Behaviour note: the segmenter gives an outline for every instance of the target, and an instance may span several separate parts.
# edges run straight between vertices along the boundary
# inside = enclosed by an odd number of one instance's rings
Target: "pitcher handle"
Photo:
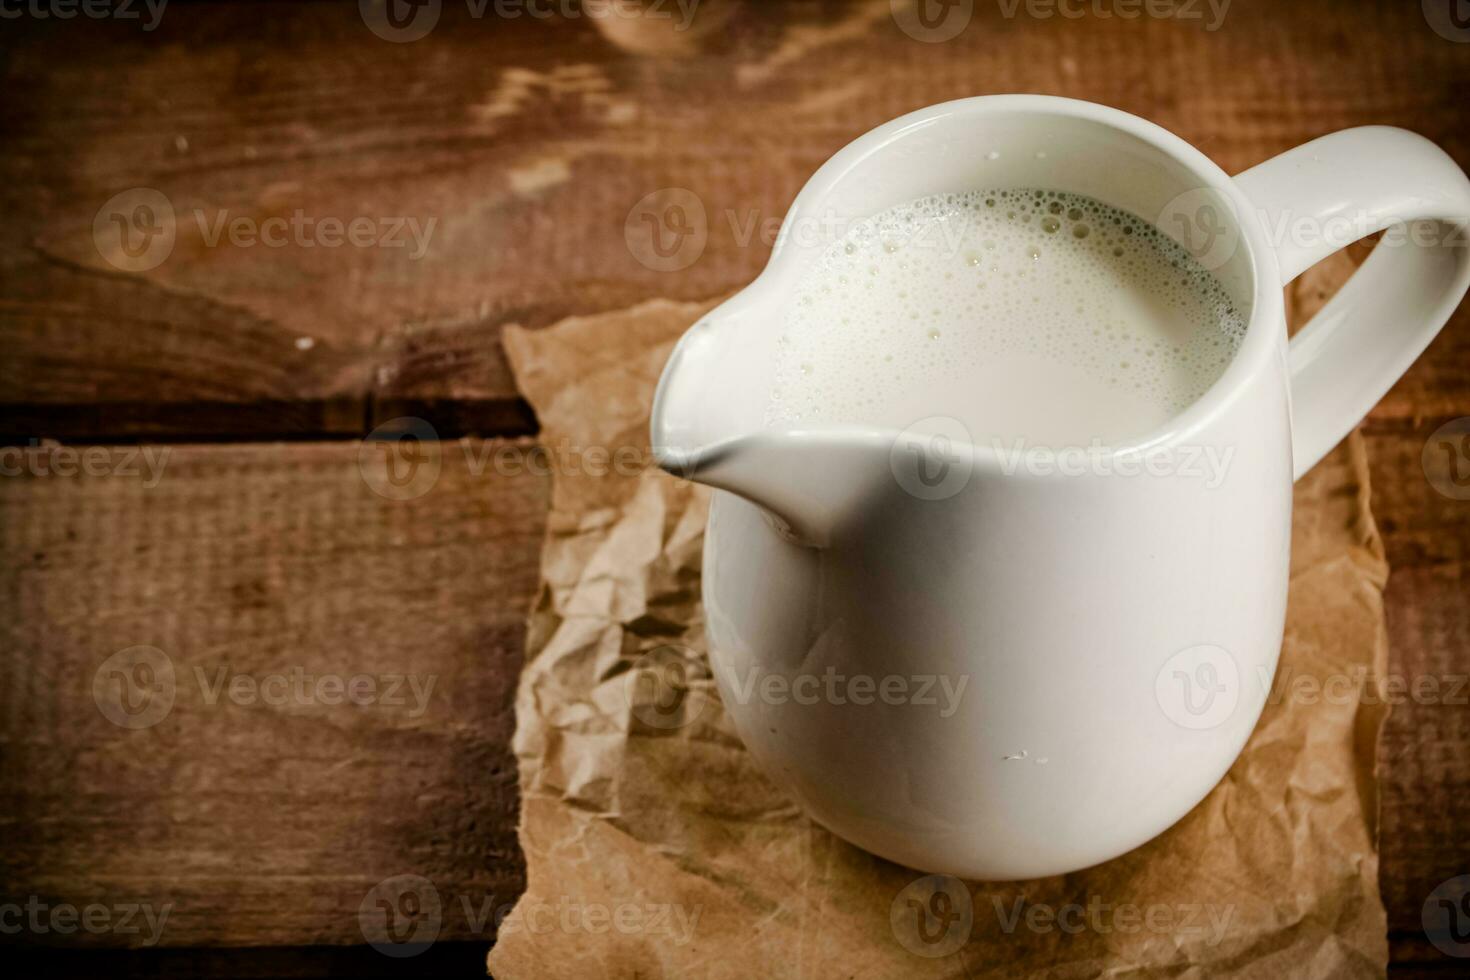
[[[1289,343],[1291,383],[1294,478],[1300,478],[1361,420],[1403,374],[1444,325],[1470,285],[1470,179],[1443,150],[1420,135],[1394,127],[1372,126],[1346,130],[1308,142],[1237,175],[1235,182],[1253,206],[1275,251],[1283,286],[1326,257],[1365,235],[1391,228],[1358,271]]]

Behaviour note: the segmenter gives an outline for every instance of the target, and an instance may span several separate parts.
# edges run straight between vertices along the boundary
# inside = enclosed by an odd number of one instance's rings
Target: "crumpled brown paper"
[[[991,884],[929,878],[851,847],[811,821],[752,762],[719,702],[704,653],[699,560],[708,494],[646,466],[647,418],[654,385],[674,340],[711,305],[655,301],[624,312],[569,320],[541,332],[509,330],[504,341],[521,388],[537,410],[556,469],[540,596],[530,622],[515,741],[523,796],[520,835],[528,866],[528,890],[501,927],[488,966],[497,978],[678,977],[1368,977],[1386,972],[1385,913],[1377,891],[1375,740],[1385,711],[1370,694],[1387,667],[1381,592],[1388,571],[1371,514],[1363,443],[1356,433],[1301,481],[1296,490],[1289,614],[1280,668],[1263,716],[1241,757],[1218,787],[1177,826],[1128,855],[1087,871],[1030,882]]]

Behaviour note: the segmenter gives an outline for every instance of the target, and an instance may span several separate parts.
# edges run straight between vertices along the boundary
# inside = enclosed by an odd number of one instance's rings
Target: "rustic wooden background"
[[[389,973],[404,965],[366,948],[357,909],[375,882],[409,872],[431,880],[446,904],[440,943],[409,967],[475,974],[494,929],[479,917],[519,892],[511,702],[544,521],[547,478],[479,461],[529,452],[536,421],[514,390],[497,337],[507,323],[543,327],[568,314],[620,308],[650,297],[707,298],[746,283],[764,264],[773,230],[803,180],[834,150],[877,123],[935,101],[1024,90],[1099,100],[1158,121],[1234,172],[1319,134],[1361,123],[1392,123],[1421,131],[1470,167],[1470,32],[1435,31],[1421,3],[1232,1],[1220,23],[1202,1],[1195,17],[1124,19],[1109,0],[1075,17],[1030,15],[1052,8],[981,1],[957,38],[930,44],[905,34],[887,3],[702,1],[689,31],[592,19],[570,4],[550,18],[506,17],[447,0],[427,37],[405,44],[380,39],[357,4],[175,3],[151,31],[141,19],[23,15],[0,20],[0,431],[5,445],[143,446],[170,453],[156,486],[115,460],[106,476],[40,476],[34,463],[1,480],[0,899],[173,905],[159,946],[135,952],[143,937],[114,931],[0,935],[0,943],[56,946],[37,962],[123,975]],[[1426,477],[1421,452],[1438,425],[1470,413],[1470,314],[1465,309],[1367,421],[1376,512],[1393,570],[1387,597],[1393,674],[1451,679],[1470,671],[1470,503],[1439,494]],[[1470,868],[1470,707],[1409,701],[1395,710],[1380,741],[1382,881],[1397,974],[1460,975],[1423,937],[1420,908],[1436,884]],[[210,703],[202,674],[410,675],[437,684],[427,706]],[[211,243],[192,216],[435,220],[425,254],[402,248]],[[110,655],[142,644],[164,650],[177,675],[173,710],[148,729],[119,728],[97,708],[92,680]],[[358,440],[380,423],[412,414],[455,442],[432,492],[390,500]],[[641,198],[668,187],[690,191],[706,210],[704,251],[682,271],[660,271],[625,222]],[[161,192],[175,211],[174,248],[157,267],[131,272],[106,243],[108,201],[140,187]],[[1314,274],[1292,288],[1293,308],[1312,309],[1341,277]]]

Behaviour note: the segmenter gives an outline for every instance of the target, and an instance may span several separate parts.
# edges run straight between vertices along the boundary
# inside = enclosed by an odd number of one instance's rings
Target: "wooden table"
[[[440,940],[413,968],[476,971],[495,928],[483,911],[512,901],[521,885],[510,708],[545,520],[547,477],[483,461],[528,450],[537,425],[514,389],[497,337],[507,323],[541,328],[569,314],[621,308],[652,296],[704,299],[740,286],[763,266],[775,227],[802,181],[835,149],[877,123],[932,102],[988,92],[1027,91],[1091,98],[1156,120],[1234,172],[1316,135],[1362,123],[1392,123],[1421,131],[1470,167],[1470,46],[1434,31],[1419,4],[1234,1],[1222,19],[1102,16],[1129,8],[1107,2],[1041,18],[1048,4],[979,3],[959,36],[933,44],[905,35],[886,4],[704,2],[690,31],[593,19],[569,6],[544,19],[447,1],[428,36],[406,44],[381,39],[355,5],[169,4],[160,21],[58,16],[48,3],[0,21],[0,214],[0,434],[14,447],[0,490],[5,639],[0,697],[0,895],[7,901],[172,907],[157,946],[118,926],[0,935],[6,945],[56,947],[37,962],[117,975],[391,973],[404,965],[366,947],[357,912],[373,883],[405,872],[431,879],[446,904]],[[1470,504],[1436,492],[1420,461],[1430,433],[1470,411],[1470,314],[1464,309],[1367,422],[1377,518],[1393,569],[1387,599],[1393,674],[1452,680],[1470,671]],[[1435,884],[1470,869],[1470,707],[1442,698],[1398,705],[1380,738],[1382,879],[1396,970],[1404,975],[1460,975],[1423,937],[1419,909]],[[442,439],[463,440],[430,492],[405,501],[371,478],[360,437],[404,415],[425,419]],[[644,195],[671,187],[690,191],[706,211],[703,253],[680,271],[661,271],[624,226]],[[161,689],[157,661],[175,671],[168,714],[141,728],[116,697]],[[360,674],[374,686],[357,704],[331,691]],[[72,459],[35,439],[108,450]],[[156,481],[149,472],[139,446],[168,454]],[[123,252],[114,214],[129,222],[136,257]],[[1311,278],[1293,288],[1296,307],[1316,304]],[[152,243],[166,226],[175,237],[161,260]],[[435,688],[416,703],[407,682]]]

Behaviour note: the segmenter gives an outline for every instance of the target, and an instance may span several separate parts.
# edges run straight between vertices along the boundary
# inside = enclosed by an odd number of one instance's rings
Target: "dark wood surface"
[[[488,942],[494,932],[463,911],[513,899],[523,874],[515,847],[510,701],[544,522],[546,478],[480,467],[486,442],[450,443],[434,490],[408,502],[379,497],[359,462],[357,438],[398,415],[425,417],[446,438],[533,434],[536,420],[516,395],[497,336],[507,323],[541,327],[569,314],[620,308],[655,295],[697,300],[737,288],[762,268],[773,230],[801,183],[832,152],[876,123],[935,101],[988,92],[1029,91],[1089,98],[1143,115],[1182,135],[1233,173],[1316,135],[1360,123],[1392,123],[1421,131],[1470,167],[1470,48],[1434,33],[1417,4],[1233,1],[1218,31],[1196,21],[1013,16],[982,2],[959,38],[929,45],[903,35],[885,3],[704,3],[708,31],[611,38],[587,17],[476,18],[452,2],[424,40],[395,45],[368,31],[355,4],[169,4],[156,31],[118,20],[0,20],[0,343],[0,433],[7,443],[167,444],[173,453],[155,489],[126,476],[0,478],[6,636],[0,729],[0,893],[72,902],[175,902],[161,945],[176,950],[102,961],[110,974],[132,971],[362,972],[328,948],[363,943],[357,908],[371,884],[392,874],[422,873],[447,897],[443,944]],[[1440,423],[1470,414],[1470,317],[1464,309],[1366,422],[1377,514],[1392,567],[1386,609],[1394,674],[1450,678],[1470,672],[1470,504],[1438,494],[1423,472],[1423,445]],[[1393,711],[1380,741],[1382,886],[1397,970],[1455,975],[1422,934],[1419,909],[1435,884],[1470,870],[1470,707],[1409,701]],[[191,669],[224,665],[256,676],[289,671],[435,674],[440,684],[427,712],[204,704]],[[311,217],[435,220],[427,250],[208,244],[193,215],[286,219],[298,210]],[[168,718],[144,732],[117,728],[92,704],[91,671],[112,652],[144,643],[166,650],[187,682]],[[175,248],[158,267],[135,273],[108,263],[94,238],[93,221],[113,196],[142,186],[163,193],[177,213]],[[624,220],[647,193],[687,188],[705,207],[707,243],[697,262],[672,273],[645,267]],[[137,945],[136,935],[19,936],[79,948]],[[1293,305],[1308,310],[1341,279],[1319,274],[1293,286]],[[649,43],[676,43],[673,56],[639,53]],[[200,950],[239,948],[227,962]]]

